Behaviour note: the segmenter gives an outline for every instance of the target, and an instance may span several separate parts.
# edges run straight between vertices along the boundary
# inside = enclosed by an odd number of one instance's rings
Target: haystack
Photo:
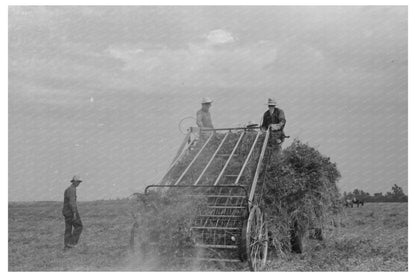
[[[264,183],[261,187],[263,198],[262,203],[266,213],[273,246],[282,252],[289,250],[302,253],[302,243],[308,233],[318,239],[323,239],[327,224],[331,218],[342,210],[337,182],[341,176],[335,163],[331,162],[330,158],[323,155],[316,149],[298,140],[294,140],[292,144],[277,155],[271,156],[269,165],[263,174]]]

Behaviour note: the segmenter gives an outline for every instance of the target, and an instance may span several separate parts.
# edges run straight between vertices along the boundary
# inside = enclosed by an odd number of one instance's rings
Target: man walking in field
[[[78,176],[74,176],[71,182],[72,184],[65,190],[64,195],[64,201],[63,208],[62,212],[65,219],[65,228],[64,241],[65,249],[72,248],[78,243],[83,226],[81,221],[77,207],[77,202],[76,189],[79,185],[82,182]]]
[[[197,113],[197,116],[196,123],[199,128],[204,129],[210,128],[214,128],[211,120],[211,116],[209,110],[211,106],[212,102],[213,101],[209,98],[205,98],[204,96],[201,103],[202,107]]]

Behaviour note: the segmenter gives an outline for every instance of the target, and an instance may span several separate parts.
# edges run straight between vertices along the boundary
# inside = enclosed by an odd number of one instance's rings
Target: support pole
[[[263,158],[264,158],[265,151],[267,147],[270,134],[270,128],[269,128],[266,133],[262,148],[260,156],[258,161],[256,170],[251,187],[250,192],[249,199],[249,203],[252,203],[254,196],[255,191],[256,189],[257,181],[259,176]]]

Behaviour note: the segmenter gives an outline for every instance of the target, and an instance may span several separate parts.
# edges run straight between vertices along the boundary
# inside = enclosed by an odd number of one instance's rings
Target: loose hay
[[[335,164],[331,162],[329,157],[325,157],[315,149],[296,139],[292,144],[278,155],[271,157],[269,165],[263,173],[264,185],[259,187],[261,202],[267,216],[267,220],[272,239],[272,245],[281,253],[291,249],[291,238],[298,236],[303,237],[307,231],[314,231],[325,229],[327,223],[331,221],[332,217],[343,210],[339,199],[340,195],[336,184],[341,176]]]

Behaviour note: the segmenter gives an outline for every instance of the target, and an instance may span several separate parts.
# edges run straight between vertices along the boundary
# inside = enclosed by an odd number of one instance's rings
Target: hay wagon
[[[265,215],[262,208],[262,187],[264,180],[264,169],[267,167],[272,148],[276,146],[272,131],[262,131],[258,126],[240,128],[229,128],[200,130],[199,128],[191,127],[166,173],[158,184],[146,187],[145,196],[155,189],[182,190],[186,193],[206,199],[207,208],[193,219],[191,229],[195,248],[200,249],[199,254],[190,258],[202,261],[213,262],[243,262],[247,261],[251,270],[255,271],[264,269],[267,259],[269,239]],[[134,227],[131,234],[134,242]]]

